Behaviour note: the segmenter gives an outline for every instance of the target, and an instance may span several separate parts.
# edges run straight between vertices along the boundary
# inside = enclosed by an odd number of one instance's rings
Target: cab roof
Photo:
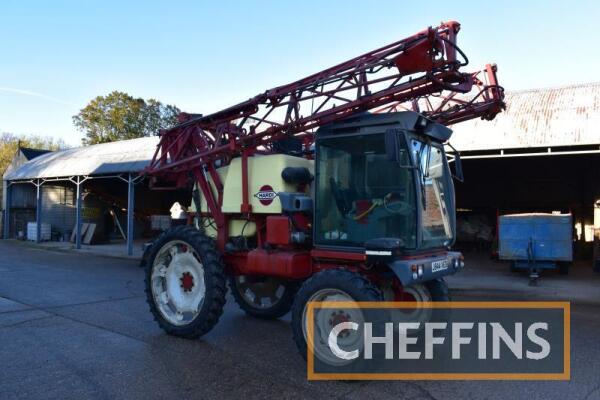
[[[410,111],[379,114],[364,113],[333,123],[321,126],[316,133],[317,138],[325,137],[344,134],[361,133],[365,134],[370,133],[384,132],[389,129],[398,129],[425,134],[433,140],[444,143],[452,136],[452,130],[443,125],[428,119],[424,116],[418,113]]]

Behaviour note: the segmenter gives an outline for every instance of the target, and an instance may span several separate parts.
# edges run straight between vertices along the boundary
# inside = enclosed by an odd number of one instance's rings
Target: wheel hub
[[[156,306],[164,318],[174,325],[186,325],[196,318],[202,306],[206,292],[206,287],[204,279],[204,268],[197,254],[192,247],[182,241],[175,240],[164,245],[155,258],[152,275],[152,289]]]
[[[337,310],[339,311],[333,311],[328,322],[329,322],[329,326],[333,328],[334,327],[341,323],[347,322],[351,321],[351,316],[350,316],[342,310]],[[338,336],[338,337],[345,338],[349,336],[350,334],[351,333],[347,330],[343,330],[345,331],[340,332]]]
[[[329,335],[332,327],[344,322],[355,322],[359,324],[365,321],[362,312],[358,309],[315,309],[314,316],[313,337],[308,337],[307,328],[307,305],[305,305],[302,317],[303,324],[302,326],[304,339],[313,343],[313,351],[318,358],[330,365],[341,365],[346,364],[350,361],[341,359],[332,353],[328,345]],[[342,290],[334,288],[326,288],[318,291],[309,298],[306,304],[312,301],[323,302],[330,302],[334,301],[351,302],[355,301],[352,297]],[[338,345],[342,348],[361,348],[362,332],[346,329],[338,333],[337,337]]]
[[[184,291],[185,292],[189,292],[193,289],[194,285],[194,279],[192,275],[188,272],[185,272],[181,275],[180,280],[181,284],[180,286]]]

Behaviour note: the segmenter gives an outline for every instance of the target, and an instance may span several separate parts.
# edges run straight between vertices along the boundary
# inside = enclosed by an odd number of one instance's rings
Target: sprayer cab
[[[443,146],[453,133],[450,129],[413,112],[401,112],[388,114],[364,114],[337,124],[323,127],[317,132],[316,149],[316,188],[314,220],[314,241],[317,248],[343,248],[347,250],[364,249],[366,256],[372,261],[383,261],[390,264],[408,254],[430,253],[437,250],[445,251],[454,243],[455,235],[454,191],[451,173]]]
[[[450,137],[452,130],[411,112],[376,115],[364,115],[346,122],[323,128],[317,133],[316,161],[315,245],[361,248],[373,239],[384,238],[396,238],[399,249],[407,251],[436,248],[446,248],[452,244],[455,236],[454,203],[454,193],[451,176],[442,143]]]

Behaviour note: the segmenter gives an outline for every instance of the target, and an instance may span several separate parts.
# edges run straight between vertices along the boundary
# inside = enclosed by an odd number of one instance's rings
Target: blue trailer
[[[522,269],[528,269],[530,274],[530,284],[536,284],[540,270],[559,268],[561,273],[566,274],[573,259],[573,227],[571,214],[526,213],[528,214],[514,214],[500,216],[498,220],[498,231],[499,259],[511,261],[511,269],[515,270]]]

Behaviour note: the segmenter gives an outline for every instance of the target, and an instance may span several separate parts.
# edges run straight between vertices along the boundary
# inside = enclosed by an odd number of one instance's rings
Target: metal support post
[[[10,209],[12,202],[12,186],[9,181],[4,181],[6,189],[6,200],[4,214],[3,231],[3,235],[4,239],[9,239],[10,233]]]
[[[127,218],[127,255],[133,255],[133,245],[134,223],[134,204],[135,190],[133,178],[131,172],[128,176],[128,195]]]
[[[42,231],[41,227],[42,221],[42,183],[38,178],[36,185],[36,242],[39,243],[43,241],[41,235]]]
[[[76,236],[75,234],[76,248],[81,249],[82,240],[81,236],[82,226],[82,195],[81,191],[83,183],[80,177],[77,177],[76,184]]]

